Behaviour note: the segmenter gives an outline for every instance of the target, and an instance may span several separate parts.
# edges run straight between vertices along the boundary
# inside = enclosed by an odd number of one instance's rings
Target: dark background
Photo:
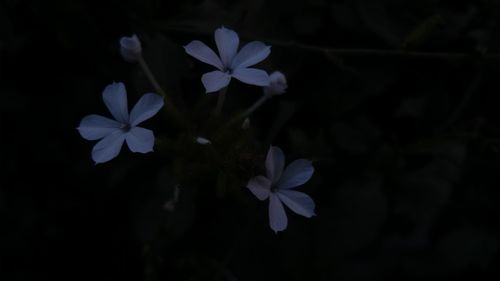
[[[482,279],[500,279],[500,122],[500,30],[500,1],[389,0],[231,1],[215,0],[189,1],[32,1],[0,0],[0,280],[10,280],[234,280],[377,280]],[[234,156],[244,168],[215,169],[201,147],[189,144],[164,113],[144,123],[160,137],[155,154],[132,154],[125,147],[118,158],[95,167],[90,157],[92,143],[81,138],[75,128],[84,115],[95,113],[109,116],[101,100],[102,89],[113,81],[123,81],[128,87],[130,105],[143,93],[153,90],[137,65],[124,62],[119,55],[118,39],[136,32],[143,41],[144,57],[179,108],[195,121],[203,120],[204,111],[193,105],[202,99],[212,108],[216,95],[205,96],[199,76],[211,68],[185,54],[182,46],[198,38],[214,48],[213,31],[222,25],[237,31],[243,41],[260,40],[272,45],[272,54],[260,67],[269,71],[279,69],[288,76],[289,92],[266,103],[252,118],[252,129],[240,137],[245,140],[244,150]],[[268,227],[267,202],[260,202],[244,188],[248,178],[260,172],[269,143],[282,147],[289,161],[298,158],[313,158],[316,171],[311,181],[299,189],[315,198],[318,216],[308,220],[288,211],[289,229],[277,235]],[[224,117],[246,107],[258,98],[262,90],[233,81],[229,90]],[[181,184],[180,199],[173,212],[164,208],[176,184]],[[213,144],[221,151],[231,150],[232,143]]]

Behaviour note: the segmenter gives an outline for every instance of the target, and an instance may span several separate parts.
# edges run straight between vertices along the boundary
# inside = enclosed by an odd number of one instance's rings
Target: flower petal
[[[296,213],[303,216],[309,218],[315,215],[314,211],[315,207],[315,204],[311,197],[304,193],[296,191],[290,190],[278,190],[277,194],[281,201],[289,208]]]
[[[249,181],[247,185],[247,188],[260,200],[264,200],[268,198],[270,193],[271,183],[271,181],[267,178],[263,176],[255,176],[257,177],[252,177]]]
[[[148,153],[153,151],[153,148],[155,139],[154,135],[152,131],[144,128],[138,127],[133,127],[126,135],[126,141],[129,148],[132,152]]]
[[[241,81],[242,82],[253,85],[262,86],[269,86],[271,81],[269,75],[264,71],[259,69],[249,68],[239,68],[235,70],[234,70],[232,74],[232,76]]]
[[[120,83],[113,83],[109,85],[104,89],[103,94],[103,98],[104,102],[108,109],[116,120],[122,123],[128,124],[129,118],[127,100],[127,95],[125,87],[123,83],[119,82]]]
[[[100,139],[121,128],[123,124],[111,119],[98,115],[88,115],[82,119],[78,128],[77,128],[79,132],[84,139],[91,140],[95,140]]]
[[[105,137],[94,146],[92,152],[92,158],[96,164],[106,162],[114,158],[118,155],[120,151],[125,138],[125,134],[122,130],[118,130],[110,134]]]
[[[231,76],[223,72],[219,71],[212,71],[214,72],[205,73],[202,77],[201,79],[207,93],[215,92],[227,86],[231,80]]]
[[[289,164],[283,173],[280,180],[276,185],[281,189],[288,189],[296,187],[301,185],[307,182],[312,176],[314,172],[314,168],[311,161],[304,159],[298,159]]]
[[[270,53],[270,46],[267,46],[263,43],[259,41],[254,41],[247,44],[240,50],[236,56],[232,61],[231,68],[234,70],[240,68],[245,68],[256,64],[264,60]]]
[[[130,125],[133,127],[155,115],[164,105],[164,100],[162,96],[152,93],[148,93],[143,95],[133,108],[130,115]]]
[[[223,65],[221,61],[214,51],[201,41],[196,40],[189,43],[188,45],[184,46],[186,53],[201,61],[211,65],[219,69],[219,70],[223,70]]]
[[[233,59],[236,55],[239,43],[239,37],[235,31],[222,27],[215,31],[215,39],[219,54],[223,64],[226,68],[230,66]]]
[[[285,159],[283,151],[278,147],[274,146],[271,146],[268,151],[265,164],[267,176],[272,182],[272,183],[276,183],[280,178],[284,168],[285,163]]]
[[[269,199],[270,199],[269,206],[269,214],[270,226],[275,232],[282,231],[287,228],[287,217],[283,206],[279,198],[276,194],[272,193],[271,192]]]
[[[296,187],[305,183],[311,178],[314,172],[314,168],[311,161],[304,159],[298,159],[289,164],[281,176],[281,178],[276,185],[281,189],[288,189]]]

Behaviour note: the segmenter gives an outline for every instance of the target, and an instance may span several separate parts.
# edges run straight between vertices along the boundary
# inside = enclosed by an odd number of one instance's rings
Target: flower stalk
[[[138,62],[141,68],[146,76],[153,86],[156,92],[160,94],[165,98],[167,98],[167,95],[165,91],[163,91],[163,90],[158,82],[147,64],[144,59],[142,55],[141,55],[138,60]]]
[[[165,109],[180,126],[188,129],[192,126],[189,123],[177,109],[169,99],[166,93],[162,88],[147,64],[142,55],[141,55],[138,60],[139,65],[150,82],[154,88],[156,92],[163,96],[165,103]]]
[[[225,99],[227,92],[227,87],[226,87],[222,89],[221,89],[218,95],[218,97],[216,107],[214,111],[214,114],[215,116],[219,116],[221,113],[223,105],[225,101]]]

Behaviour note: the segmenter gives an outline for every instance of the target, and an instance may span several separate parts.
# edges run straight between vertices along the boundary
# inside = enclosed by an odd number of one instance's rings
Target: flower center
[[[124,133],[125,131],[125,133],[130,131],[131,129],[131,125],[129,124],[125,124],[120,128]]]
[[[276,193],[278,191],[278,187],[274,184],[273,183],[270,189],[272,193]]]

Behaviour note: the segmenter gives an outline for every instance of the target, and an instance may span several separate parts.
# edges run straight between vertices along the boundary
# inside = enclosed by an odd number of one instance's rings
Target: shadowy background
[[[489,54],[500,54],[500,1],[388,0],[232,1],[214,0],[162,1],[158,0],[124,1],[32,1],[0,0],[0,280],[96,280],[368,280],[479,279],[498,280],[500,276],[500,176],[500,58]],[[308,220],[288,211],[289,228],[276,236],[268,226],[267,203],[259,201],[243,187],[249,175],[206,174],[186,182],[174,211],[165,207],[179,181],[175,176],[176,152],[169,153],[168,142],[154,154],[132,154],[125,147],[118,158],[95,167],[89,155],[93,144],[81,138],[75,128],[83,116],[93,113],[108,115],[100,94],[111,81],[124,81],[132,105],[142,93],[153,90],[137,66],[123,61],[118,52],[118,39],[136,32],[143,41],[145,58],[181,110],[195,115],[194,102],[204,97],[211,106],[215,99],[204,96],[200,76],[210,68],[184,54],[182,46],[198,38],[213,47],[213,31],[222,25],[237,31],[243,41],[260,40],[272,45],[272,54],[261,66],[268,71],[279,69],[288,76],[289,92],[266,103],[252,118],[255,147],[250,156],[262,167],[268,143],[283,147],[289,161],[298,158],[313,158],[316,174],[301,190],[315,198],[318,216]],[[235,82],[230,86],[225,115],[249,105],[259,97],[262,90]],[[166,138],[178,135],[163,113],[144,124]],[[338,48],[352,50],[342,53],[328,51]],[[422,55],[400,51],[413,51],[439,55]],[[455,53],[465,53],[471,56],[456,58]]]

